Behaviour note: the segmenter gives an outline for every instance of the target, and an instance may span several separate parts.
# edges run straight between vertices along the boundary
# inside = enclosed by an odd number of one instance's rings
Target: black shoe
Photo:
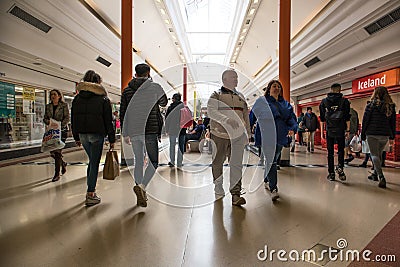
[[[386,188],[386,181],[384,177],[383,176],[379,177],[380,181],[379,182],[378,187],[382,188]]]
[[[59,180],[60,179],[60,175],[59,174],[55,174],[53,178],[52,177],[52,182],[55,182]]]
[[[345,161],[345,163],[348,163],[352,161],[353,159],[354,161],[354,156],[350,154],[349,153],[349,157],[343,161]]]
[[[385,167],[386,166],[384,162],[383,164],[382,162],[381,167]]]
[[[307,151],[310,152],[310,147],[307,147]]]
[[[174,167],[174,164],[172,162],[168,162],[168,166],[170,167]]]
[[[280,170],[280,166],[278,164],[277,166],[277,170]]]
[[[335,173],[329,173],[327,177],[328,180],[331,181],[335,181]]]
[[[311,149],[312,154],[314,151],[314,149]]]
[[[369,180],[378,181],[379,180],[377,175],[373,173],[374,174],[369,175],[368,178]]]
[[[365,163],[363,163],[358,166],[361,167],[366,168],[367,166],[367,164]]]

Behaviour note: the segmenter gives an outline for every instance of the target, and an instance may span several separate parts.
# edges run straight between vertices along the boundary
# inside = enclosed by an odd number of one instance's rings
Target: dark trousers
[[[330,173],[334,173],[334,148],[335,140],[338,145],[338,166],[342,168],[344,167],[344,153],[345,141],[345,137],[333,137],[327,136],[327,140],[328,160],[328,172]]]

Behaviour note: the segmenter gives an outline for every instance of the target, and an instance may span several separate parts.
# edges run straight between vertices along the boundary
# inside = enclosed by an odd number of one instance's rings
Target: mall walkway
[[[155,178],[150,185],[148,208],[136,207],[136,198],[132,191],[133,181],[127,167],[116,180],[110,181],[99,178],[97,190],[102,202],[97,206],[86,208],[84,204],[86,184],[86,157],[82,150],[64,154],[69,165],[67,173],[56,183],[51,182],[53,166],[49,157],[0,168],[0,266],[317,266],[311,262],[289,260],[289,251],[294,250],[300,252],[311,248],[318,249],[342,246],[344,253],[348,250],[362,250],[368,245],[374,254],[396,254],[397,262],[387,262],[383,265],[362,262],[351,266],[400,266],[400,168],[384,168],[388,184],[386,189],[379,189],[377,184],[366,178],[370,169],[350,166],[345,169],[348,179],[346,183],[327,181],[326,152],[318,149],[312,154],[305,152],[305,147],[297,147],[290,160],[296,167],[284,167],[279,172],[279,186],[281,198],[274,204],[260,182],[256,192],[248,192],[244,195],[248,203],[242,207],[232,207],[230,194],[214,202],[198,202],[191,200],[199,207],[182,207],[193,195],[180,195],[174,190],[164,192],[159,185],[163,182],[176,185],[183,190],[189,188],[211,187],[212,177],[209,165],[212,156],[192,153],[186,154],[184,170],[167,167],[166,148],[161,154],[161,165]],[[258,158],[250,153],[250,160],[246,166],[244,183],[248,185],[250,181],[261,181],[263,169],[257,165]],[[261,262],[265,249],[278,251],[282,249],[286,251],[287,262],[280,261],[275,252],[272,263],[269,258]],[[328,266],[348,266],[352,261],[329,260],[326,256],[325,262],[319,260],[318,264]],[[353,165],[361,164],[361,159],[355,159]],[[207,199],[204,195],[194,197]]]

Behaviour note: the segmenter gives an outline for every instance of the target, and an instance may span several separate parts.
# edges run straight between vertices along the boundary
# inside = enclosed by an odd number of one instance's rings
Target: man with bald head
[[[210,126],[211,138],[215,144],[215,150],[213,147],[213,154],[212,169],[214,184],[214,191],[217,197],[221,197],[225,195],[223,187],[223,165],[227,155],[230,161],[230,192],[232,196],[232,204],[239,206],[246,204],[246,200],[240,196],[242,181],[242,165],[244,148],[248,141],[250,134],[250,127],[247,103],[243,95],[236,90],[238,83],[238,76],[235,70],[229,69],[223,72],[222,77],[223,86],[217,91],[212,94],[208,102],[207,108],[210,119]]]

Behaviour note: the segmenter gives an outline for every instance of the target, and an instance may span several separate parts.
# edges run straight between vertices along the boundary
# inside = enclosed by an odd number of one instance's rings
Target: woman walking
[[[363,116],[361,137],[364,142],[366,140],[370,150],[371,157],[373,162],[374,170],[373,174],[368,178],[371,180],[379,180],[378,186],[381,188],[386,188],[386,181],[381,167],[382,153],[389,138],[390,145],[393,145],[393,141],[395,136],[395,127],[396,121],[395,106],[388,92],[386,87],[381,86],[375,88],[371,98],[371,102],[367,105]]]
[[[272,113],[274,123],[276,132],[276,138],[275,151],[272,164],[267,175],[264,177],[265,188],[271,192],[272,201],[276,201],[279,197],[277,183],[277,162],[283,147],[288,145],[290,141],[289,136],[293,136],[294,132],[297,131],[297,120],[290,103],[283,98],[282,85],[279,80],[271,80],[266,87],[264,97],[260,97],[254,104],[253,111],[257,118],[260,125],[262,136],[262,141],[261,141],[264,153],[267,155],[267,150],[271,144],[266,140],[271,137],[264,134],[268,121],[264,115],[267,114],[268,106]]]
[[[82,82],[77,85],[77,89],[79,92],[75,97],[72,103],[71,117],[72,125],[72,130],[75,141],[78,146],[82,145],[89,158],[89,162],[87,170],[87,190],[85,206],[94,206],[102,201],[95,193],[96,189],[97,179],[100,160],[102,155],[104,139],[107,134],[110,145],[110,149],[114,149],[115,137],[115,131],[112,122],[112,112],[110,100],[107,97],[106,91],[101,84],[102,80],[99,74],[95,73],[92,69],[85,74]]]
[[[56,89],[50,90],[50,103],[46,105],[45,109],[45,113],[43,121],[46,125],[50,125],[50,119],[53,119],[57,121],[61,122],[61,139],[64,144],[67,138],[68,128],[68,124],[70,119],[69,115],[69,111],[68,104],[63,101],[63,97],[60,91]],[[61,174],[65,174],[66,170],[67,163],[63,161],[62,149],[58,149],[50,152],[51,157],[55,159],[55,172],[52,181],[55,182],[60,179],[60,168],[61,170]]]

